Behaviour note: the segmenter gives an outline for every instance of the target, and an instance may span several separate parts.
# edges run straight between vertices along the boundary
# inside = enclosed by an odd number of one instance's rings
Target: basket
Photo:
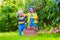
[[[23,31],[23,34],[26,36],[33,36],[37,35],[37,31],[33,28],[29,27],[31,28],[27,28],[27,29]]]

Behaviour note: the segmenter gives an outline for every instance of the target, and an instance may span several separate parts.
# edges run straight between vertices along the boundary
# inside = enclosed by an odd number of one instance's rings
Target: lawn
[[[60,34],[39,34],[36,36],[18,36],[17,32],[6,32],[4,33],[0,33],[0,40],[60,40]]]

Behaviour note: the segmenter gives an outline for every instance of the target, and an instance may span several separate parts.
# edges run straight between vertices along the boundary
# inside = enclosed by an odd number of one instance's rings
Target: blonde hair
[[[23,10],[18,10],[18,14],[20,12],[24,13]]]

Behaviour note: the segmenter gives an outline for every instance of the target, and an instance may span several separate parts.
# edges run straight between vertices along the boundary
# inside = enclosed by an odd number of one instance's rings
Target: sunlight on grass
[[[7,32],[5,33],[0,33],[0,40],[60,40],[60,34],[39,34],[36,36],[17,36],[19,35],[15,32],[8,32],[10,33]]]

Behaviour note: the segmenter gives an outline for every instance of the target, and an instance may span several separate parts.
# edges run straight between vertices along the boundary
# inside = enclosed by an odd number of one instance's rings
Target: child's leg
[[[29,23],[29,26],[32,27],[34,25],[31,23]]]
[[[22,31],[26,30],[26,28],[25,24],[22,24]],[[24,33],[23,32],[23,34],[24,34]]]
[[[20,37],[22,34],[22,29],[21,25],[18,25],[18,33]]]
[[[38,32],[38,27],[36,23],[33,23],[33,25]]]
[[[20,28],[18,31],[18,35],[21,36],[22,34],[22,30]]]
[[[25,29],[26,31],[26,25],[24,24],[22,26],[24,31]]]

